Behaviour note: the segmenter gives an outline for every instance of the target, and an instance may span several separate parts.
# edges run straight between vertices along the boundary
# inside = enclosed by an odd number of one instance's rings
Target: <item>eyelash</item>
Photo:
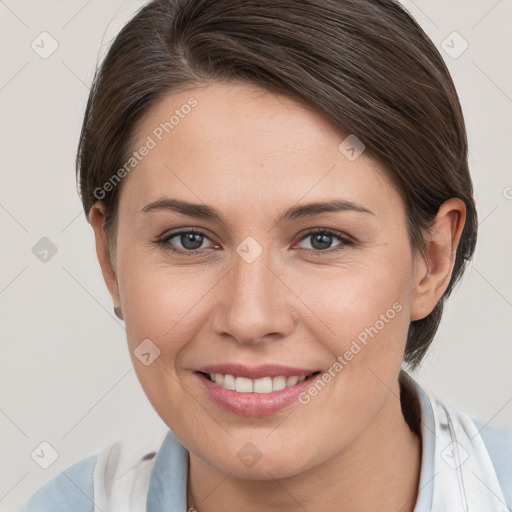
[[[328,228],[317,228],[307,232],[300,238],[299,242],[300,242],[309,237],[320,234],[326,234],[335,237],[342,243],[333,249],[320,250],[304,249],[306,251],[310,254],[316,255],[335,252],[355,245],[355,242],[347,237],[336,231]],[[200,231],[193,229],[188,229],[172,233],[162,238],[158,239],[155,243],[161,247],[174,253],[179,255],[190,256],[192,257],[201,253],[204,249],[187,250],[185,251],[171,248],[169,242],[172,239],[183,234],[193,234],[202,236],[208,238],[206,234]]]

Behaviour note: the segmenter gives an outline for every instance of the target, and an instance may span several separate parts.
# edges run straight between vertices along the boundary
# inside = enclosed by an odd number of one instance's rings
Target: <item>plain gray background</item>
[[[0,228],[1,232],[0,309],[2,331],[0,370],[0,511],[14,511],[43,484],[70,465],[119,439],[159,433],[166,428],[147,400],[137,380],[128,354],[123,324],[112,314],[112,304],[97,263],[92,228],[86,223],[75,185],[74,157],[89,87],[97,61],[119,29],[145,2],[132,0],[112,1],[0,0],[0,28],[4,45],[0,72],[1,146]],[[474,261],[447,304],[442,324],[431,350],[419,372],[412,374],[428,391],[452,405],[486,421],[512,426],[511,332],[512,324],[512,170],[512,67],[510,63],[512,0],[406,0],[402,2],[439,48],[453,76],[465,114],[470,147],[470,164],[480,220],[478,245]],[[49,442],[59,455],[47,469],[41,468],[30,455]],[[45,263],[35,255],[43,237],[49,238],[56,254],[49,252]],[[59,45],[50,56],[52,45]]]

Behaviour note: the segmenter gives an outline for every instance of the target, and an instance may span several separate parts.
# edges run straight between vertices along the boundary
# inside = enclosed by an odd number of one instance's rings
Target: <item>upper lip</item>
[[[277,365],[263,365],[255,367],[250,367],[240,364],[217,364],[198,368],[197,371],[200,372],[212,374],[218,374],[238,376],[253,379],[268,377],[283,376],[287,377],[290,376],[306,376],[312,373],[319,371],[318,369],[310,369]]]

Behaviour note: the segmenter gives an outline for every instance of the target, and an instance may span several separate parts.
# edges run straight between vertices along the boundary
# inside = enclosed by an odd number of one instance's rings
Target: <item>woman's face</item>
[[[140,382],[156,411],[189,451],[214,468],[241,478],[264,479],[290,476],[320,464],[353,445],[392,410],[399,408],[397,379],[403,356],[409,323],[415,314],[414,289],[423,268],[412,252],[407,235],[404,205],[380,166],[367,156],[357,141],[345,137],[311,109],[288,98],[250,87],[223,82],[167,96],[144,117],[137,130],[137,163],[121,183],[116,252],[116,302],[122,306],[131,357]],[[204,373],[222,373],[223,385],[211,382]],[[314,203],[337,203],[340,208],[306,207]],[[195,205],[172,209],[170,200]]]

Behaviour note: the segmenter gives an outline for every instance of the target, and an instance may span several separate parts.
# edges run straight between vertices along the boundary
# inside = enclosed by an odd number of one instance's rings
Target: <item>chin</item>
[[[311,457],[304,453],[304,447],[296,446],[287,447],[283,442],[278,450],[268,446],[264,447],[264,440],[242,443],[234,441],[229,447],[222,448],[215,454],[210,453],[202,454],[195,452],[204,462],[223,474],[228,474],[233,478],[244,480],[258,480],[265,481],[273,478],[281,479],[295,476],[314,466],[312,452]],[[309,449],[313,448],[310,444]],[[234,445],[238,447],[233,449]]]
[[[217,465],[216,469],[222,473],[229,474],[231,478],[236,478],[242,480],[246,480],[267,481],[273,479],[284,479],[298,475],[307,469],[301,466],[292,457],[284,460],[268,456],[262,458],[252,466],[243,464],[237,459],[231,463],[227,461],[221,466]]]

